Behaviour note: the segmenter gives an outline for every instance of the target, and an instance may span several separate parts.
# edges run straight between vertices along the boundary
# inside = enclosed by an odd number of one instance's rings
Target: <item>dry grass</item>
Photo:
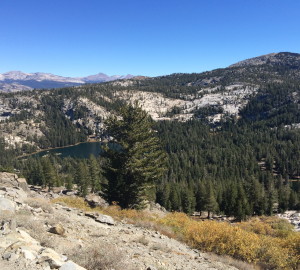
[[[16,213],[16,220],[17,226],[22,228],[26,230],[30,235],[32,237],[38,241],[39,241],[42,246],[49,247],[53,247],[53,242],[50,238],[46,228],[41,220],[36,219],[35,217],[31,215],[30,211],[25,210],[23,210]]]
[[[68,257],[78,264],[84,267],[88,270],[108,270],[112,269],[117,270],[137,270],[131,266],[128,261],[125,254],[115,247],[111,246],[106,243],[103,243],[96,246],[89,246],[79,249],[75,249],[71,251],[68,255]]]
[[[53,213],[53,209],[51,203],[48,201],[44,199],[40,198],[29,198],[25,200],[25,203],[29,205],[30,207],[35,208],[41,208],[44,212]]]
[[[70,207],[80,209],[86,212],[99,212],[99,213],[111,216],[117,220],[123,220],[129,223],[135,224],[135,222],[143,221],[144,220],[148,221],[157,219],[157,216],[153,214],[154,215],[149,215],[149,213],[144,211],[140,211],[132,209],[121,209],[119,206],[115,205],[110,206],[105,208],[98,207],[92,208],[89,206],[87,202],[85,202],[83,198],[77,197],[71,197],[63,196],[52,200],[51,202],[69,206]]]
[[[68,206],[70,207],[79,209],[85,211],[92,211],[92,208],[85,202],[83,198],[79,197],[73,197],[63,196],[55,199],[51,200],[52,203],[56,203],[64,206]]]
[[[19,210],[16,214],[16,220],[17,226],[22,228],[26,230],[33,238],[40,242],[41,246],[47,247],[54,248],[58,243],[48,231],[49,227],[47,225],[53,226],[59,223],[69,223],[69,217],[65,215],[53,215],[53,208],[51,202],[41,198],[29,198],[24,202],[33,208],[41,208],[45,213],[42,214],[42,219],[32,215],[31,210],[25,209]]]
[[[31,232],[35,232],[39,233],[41,231],[45,231],[43,224],[33,216],[32,216],[30,211],[24,210],[20,211],[19,210],[16,214],[16,220],[17,226],[27,230]]]
[[[0,224],[11,221],[13,218],[14,220],[14,216],[15,216],[12,212],[8,211],[1,211],[0,220]]]
[[[233,266],[241,270],[261,270],[262,268],[260,266],[252,264],[239,260],[237,260],[231,257],[226,255],[222,255],[222,256],[212,253],[205,253],[204,252],[203,257],[213,261],[218,261],[224,263],[224,264]]]
[[[135,240],[135,242],[136,242],[146,246],[149,244],[149,240],[144,236],[142,236]]]
[[[155,215],[150,215],[148,212],[139,210],[131,209],[122,209],[118,206],[114,205],[103,209],[98,209],[104,214],[109,215],[120,220],[123,220],[129,223],[135,224],[136,222],[145,220],[149,221],[150,220],[154,220],[158,217]]]
[[[163,235],[167,236],[168,238],[179,239],[180,239],[180,235],[179,234],[175,234],[172,228],[168,226],[162,225],[164,224],[159,223],[159,219],[156,219],[152,220],[143,220],[137,221],[133,224],[136,226],[140,227],[154,231],[156,231]]]
[[[115,219],[120,221],[121,220],[127,223],[137,225],[135,226],[141,227],[160,232],[162,234],[170,238],[174,238],[181,239],[179,234],[176,235],[171,228],[160,223],[157,221],[160,219],[157,214],[150,213],[149,211],[142,211],[131,209],[121,209],[118,205],[113,205],[106,208],[99,208],[101,207],[92,208],[85,202],[83,198],[77,197],[60,197],[53,200],[52,199],[52,203],[57,203],[68,206],[74,208],[80,209],[87,212],[99,212],[99,213],[111,216]]]
[[[70,222],[70,219],[68,215],[59,214],[59,215],[57,214],[55,215],[50,215],[45,219],[46,221],[45,223],[48,225],[53,226],[57,224],[66,224]]]
[[[173,251],[165,244],[158,243],[154,243],[151,247],[152,250],[159,250],[163,252],[168,253],[169,253]]]

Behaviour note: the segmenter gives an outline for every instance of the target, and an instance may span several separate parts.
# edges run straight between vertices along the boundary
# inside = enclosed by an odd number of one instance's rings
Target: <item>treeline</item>
[[[85,159],[65,158],[63,159],[53,155],[41,158],[29,158],[19,163],[19,167],[26,178],[29,184],[42,186],[50,189],[59,186],[65,186],[69,190],[77,188],[81,196],[85,196],[89,192],[97,192],[101,191],[102,187],[105,183],[102,173],[101,167],[102,159],[91,155],[89,159]]]
[[[224,122],[216,127],[209,126],[201,119],[190,121],[185,123],[173,122],[161,122],[157,124],[158,133],[169,155],[169,170],[165,181],[158,186],[157,200],[169,210],[190,212],[203,210],[220,212],[243,219],[247,216],[253,215],[270,214],[274,211],[282,212],[288,209],[300,209],[300,130],[289,125],[300,122],[300,117],[297,99],[293,98],[299,92],[299,85],[290,83],[288,84],[270,84],[241,111],[242,119]]]
[[[157,201],[169,210],[191,212],[196,211],[204,211],[220,212],[238,217],[242,219],[253,214],[272,214],[273,210],[284,211],[288,209],[300,209],[300,181],[290,181],[297,177],[297,170],[299,166],[299,160],[294,159],[294,153],[298,151],[300,135],[298,131],[292,130],[271,131],[267,129],[261,132],[236,126],[220,132],[213,131],[207,126],[202,124],[198,121],[192,121],[187,123],[169,122],[159,123],[159,133],[169,155],[169,170],[165,181],[158,186]],[[285,141],[286,138],[293,138],[294,140]],[[283,149],[287,151],[282,155]]]

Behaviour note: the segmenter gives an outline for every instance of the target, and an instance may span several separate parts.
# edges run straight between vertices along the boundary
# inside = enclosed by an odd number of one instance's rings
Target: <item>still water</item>
[[[42,151],[32,155],[34,157],[41,157],[46,155],[53,154],[57,155],[63,158],[65,157],[84,158],[88,158],[91,154],[97,157],[102,153],[103,153],[103,151],[101,147],[102,143],[98,142],[85,142],[87,143],[82,143],[74,146],[70,146],[62,148],[59,148]]]

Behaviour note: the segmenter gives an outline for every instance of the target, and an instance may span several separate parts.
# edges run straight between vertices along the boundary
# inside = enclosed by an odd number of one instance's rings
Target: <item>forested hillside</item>
[[[215,70],[198,74],[174,74],[167,76],[152,78],[141,78],[43,91],[32,91],[0,95],[0,140],[0,165],[2,169],[19,170],[27,177],[32,184],[41,184],[50,186],[65,184],[70,187],[74,184],[99,191],[107,182],[102,172],[102,165],[106,162],[103,157],[80,160],[70,158],[62,159],[56,156],[40,159],[15,159],[20,155],[38,150],[78,143],[92,137],[98,140],[107,140],[104,121],[111,115],[117,115],[117,110],[125,104],[137,101],[155,120],[154,127],[164,149],[168,156],[168,172],[157,184],[152,197],[169,210],[189,212],[198,211],[219,212],[242,219],[254,214],[271,214],[275,211],[284,211],[288,209],[300,209],[300,115],[299,111],[300,97],[300,59],[298,54],[281,53],[248,60],[228,68]]]

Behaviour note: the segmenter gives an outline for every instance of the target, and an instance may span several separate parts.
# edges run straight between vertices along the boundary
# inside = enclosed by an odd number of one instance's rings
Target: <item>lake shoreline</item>
[[[58,147],[54,147],[52,148],[43,149],[30,153],[21,155],[15,158],[19,159],[30,156],[41,153],[41,152],[45,152],[49,151],[54,150],[62,149],[75,146],[86,143],[97,143],[97,142],[101,143],[101,141],[93,140],[86,140],[88,141],[80,142],[79,142],[75,144]]]

